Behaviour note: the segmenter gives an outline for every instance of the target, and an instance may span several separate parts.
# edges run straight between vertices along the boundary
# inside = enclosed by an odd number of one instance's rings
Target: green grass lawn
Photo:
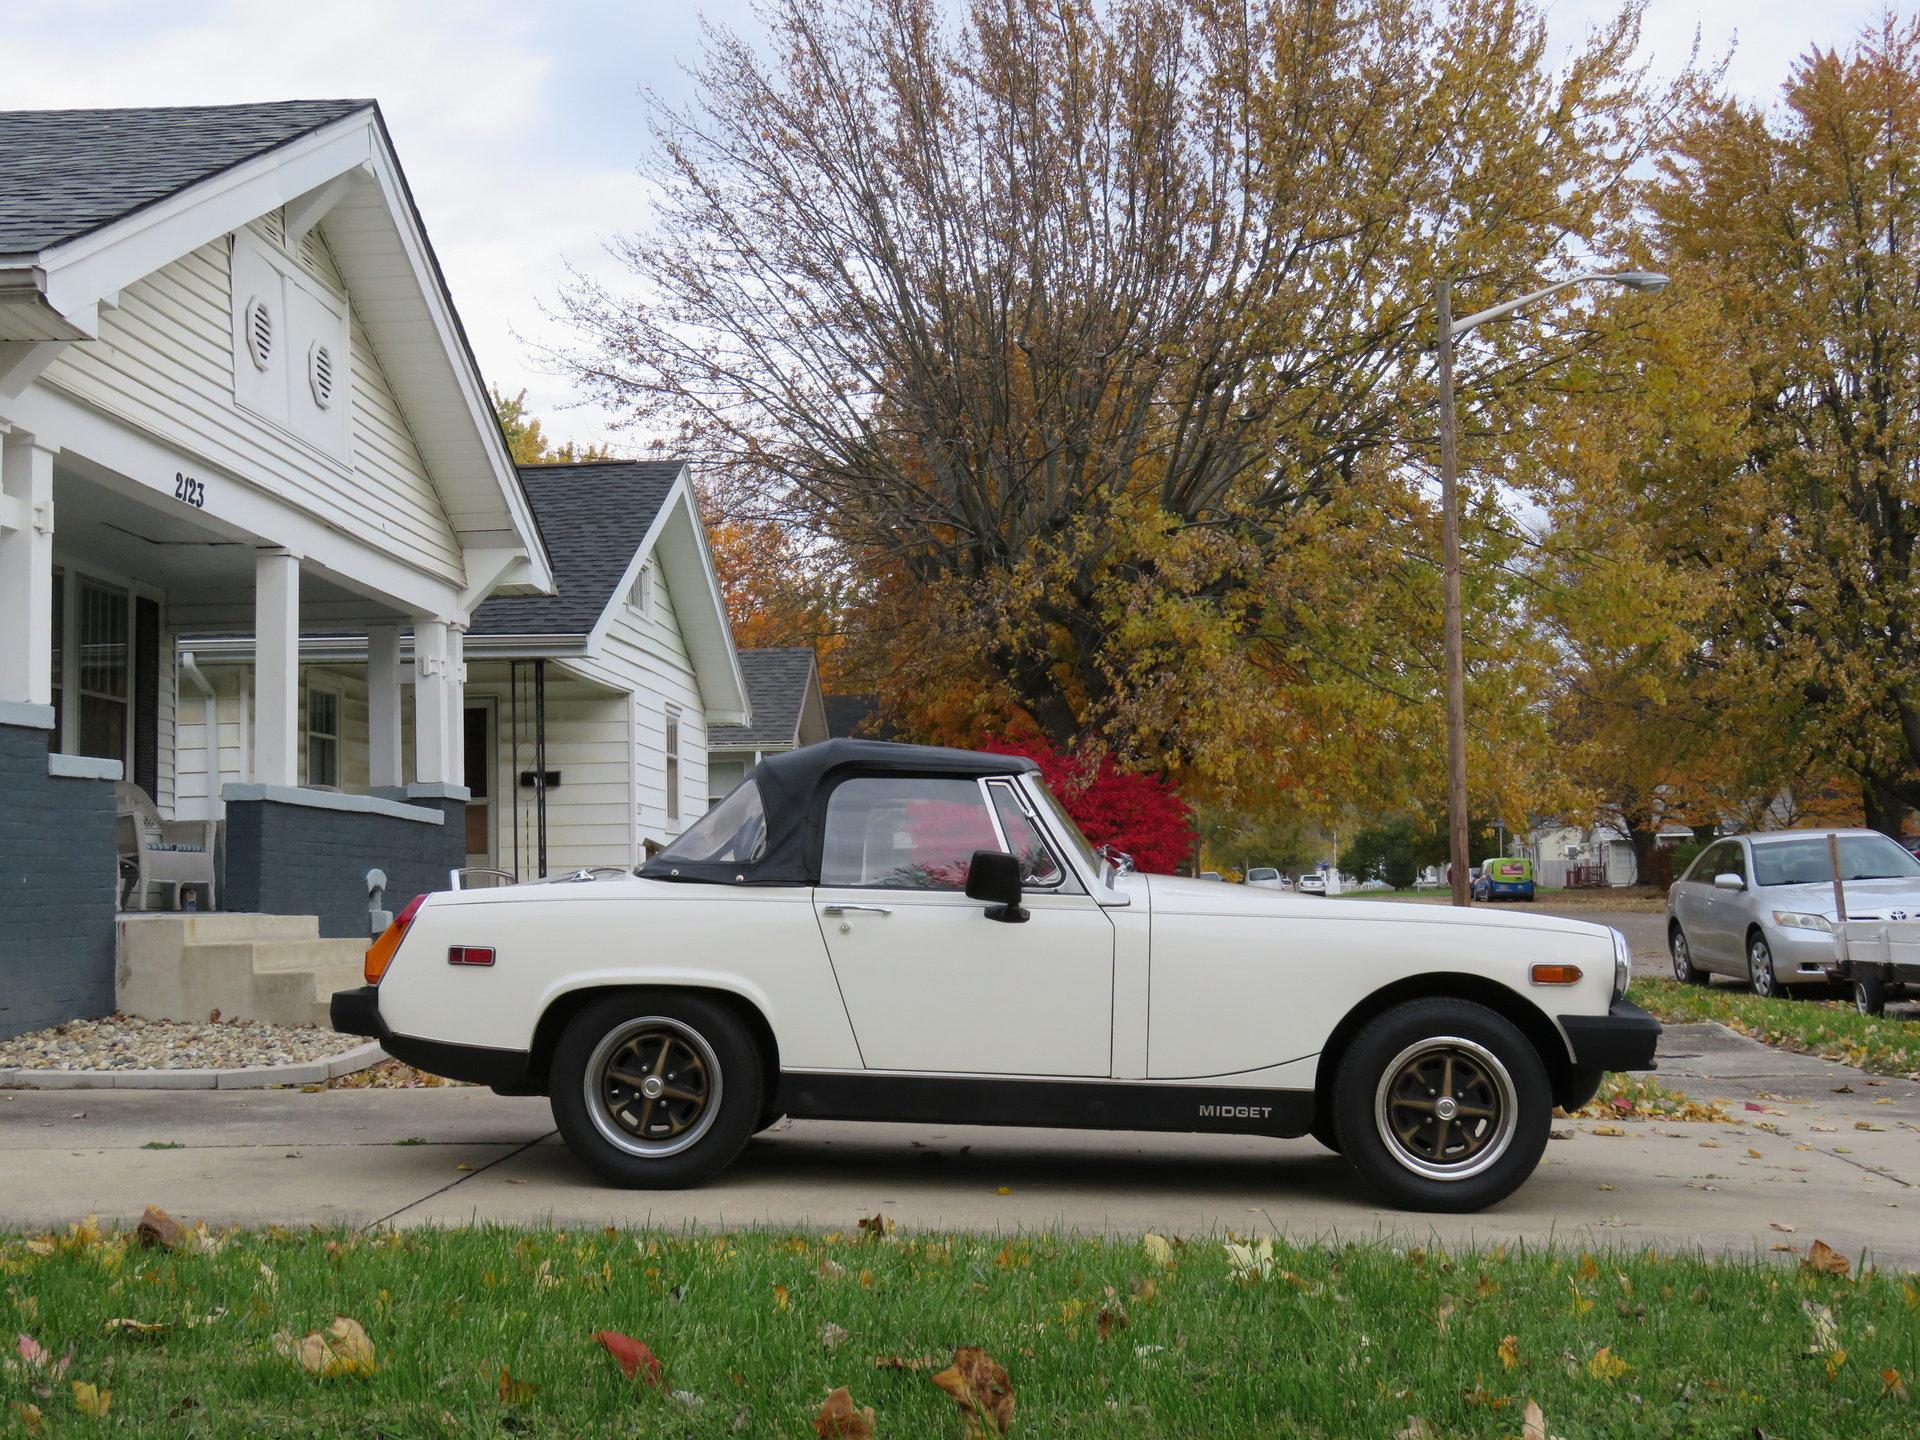
[[[1037,1437],[1396,1437],[1418,1416],[1431,1436],[1519,1436],[1530,1399],[1554,1436],[1912,1436],[1920,1416],[1906,1392],[1920,1370],[1920,1281],[1902,1276],[1836,1277],[1763,1260],[1716,1264],[1689,1257],[1280,1247],[1241,1273],[1216,1239],[1172,1245],[1163,1265],[1147,1245],[1034,1236],[863,1237],[484,1229],[383,1234],[236,1233],[211,1254],[147,1250],[121,1236],[13,1237],[0,1243],[0,1285],[10,1357],[0,1371],[0,1433],[244,1436],[813,1436],[823,1398],[844,1385],[883,1437],[962,1437],[961,1412],[930,1380],[961,1345],[979,1345],[1006,1370],[1017,1404],[1009,1433]],[[312,1375],[276,1348],[274,1337],[325,1329],[339,1313],[360,1323],[373,1346],[374,1374]],[[592,1334],[613,1329],[650,1345],[665,1369],[660,1389],[626,1377]],[[112,1393],[104,1419],[84,1415],[74,1381]],[[37,1365],[15,1353],[13,1331],[48,1353]]]
[[[1716,1021],[1767,1043],[1847,1063],[1877,1073],[1920,1078],[1920,1021],[1898,1015],[1875,1017],[1860,1016],[1849,1000],[1809,999],[1764,999],[1744,989],[1718,985],[1695,987],[1662,978],[1634,979],[1629,996],[1662,1020],[1677,1022]]]

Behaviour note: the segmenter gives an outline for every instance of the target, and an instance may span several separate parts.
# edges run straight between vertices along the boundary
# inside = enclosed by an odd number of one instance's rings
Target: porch
[[[127,472],[180,463],[124,429],[96,422],[67,431],[59,448],[15,425],[0,437],[0,797],[0,1034],[114,1009],[114,927],[138,808],[148,819],[212,822],[210,864],[180,863],[160,872],[197,878],[149,886],[132,909],[183,902],[234,912],[318,918],[318,937],[365,937],[369,914],[368,871],[384,870],[389,895],[442,887],[465,856],[462,585],[390,562],[267,494],[177,469],[173,500]],[[223,778],[181,774],[180,739],[204,722],[211,697],[179,648],[179,636],[207,630],[247,633],[253,653],[234,770]],[[300,684],[301,634],[350,630],[359,638],[364,737],[363,782],[348,794],[322,695]],[[150,833],[146,842],[173,862],[192,862],[206,842]],[[402,668],[403,637],[414,659]]]

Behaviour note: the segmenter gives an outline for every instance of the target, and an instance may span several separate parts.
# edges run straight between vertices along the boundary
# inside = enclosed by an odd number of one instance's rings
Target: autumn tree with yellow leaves
[[[656,219],[617,246],[631,284],[581,287],[567,302],[585,343],[572,360],[576,382],[695,459],[727,515],[780,523],[833,552],[849,572],[847,657],[923,735],[964,739],[1018,722],[1055,745],[1093,744],[1219,797],[1324,812],[1435,795],[1441,742],[1431,291],[1444,274],[1462,305],[1499,300],[1564,269],[1627,223],[1644,148],[1681,92],[1655,90],[1638,64],[1638,2],[1554,65],[1534,0],[971,0],[768,0],[759,42],[713,31],[691,107],[657,111]],[[1478,766],[1512,815],[1547,778],[1542,698],[1557,658],[1529,604],[1528,556],[1505,522],[1501,475],[1553,366],[1604,338],[1571,303],[1489,330],[1463,356],[1462,409],[1475,564],[1469,594]]]

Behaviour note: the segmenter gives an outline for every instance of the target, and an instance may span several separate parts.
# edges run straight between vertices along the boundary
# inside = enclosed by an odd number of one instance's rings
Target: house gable
[[[436,576],[462,581],[469,606],[495,586],[550,589],[550,563],[376,105],[367,100],[164,111],[31,112],[0,116],[6,173],[20,177],[0,214],[0,394],[46,372],[53,386],[184,446],[211,440],[210,464],[232,467],[231,480],[252,484],[256,463],[235,464],[257,428],[273,452],[287,432],[302,461],[323,456],[350,478],[360,472],[345,456],[364,445],[371,491],[416,467],[432,493],[402,496],[417,511],[359,531],[378,548],[391,538],[399,555]],[[224,436],[191,407],[177,425],[130,413],[143,399],[112,362],[85,355],[128,339],[135,324],[154,325],[159,293],[172,303],[172,334],[142,337],[193,369],[175,382],[216,395],[225,382]],[[261,314],[254,302],[276,292],[282,335],[331,330],[344,342],[326,372],[368,401],[362,421],[276,408],[308,379],[312,345],[291,343],[257,368],[265,375],[276,359],[299,372],[249,378],[243,335]],[[84,137],[105,125],[120,145],[169,155],[151,176],[101,161],[104,176],[90,172]],[[326,495],[285,497],[353,534]],[[331,306],[325,285],[309,286],[319,249],[347,304]],[[72,222],[56,220],[63,194],[78,189],[82,203]],[[224,280],[219,322],[203,307]],[[436,546],[422,533],[437,527],[455,543]],[[125,318],[129,291],[146,312]],[[182,296],[183,267],[200,289]]]

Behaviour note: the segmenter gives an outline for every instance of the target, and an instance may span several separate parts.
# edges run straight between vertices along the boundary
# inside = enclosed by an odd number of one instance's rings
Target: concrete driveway
[[[1516,1196],[1480,1216],[1416,1216],[1383,1209],[1342,1161],[1312,1142],[788,1121],[754,1142],[732,1170],[697,1192],[622,1192],[601,1186],[556,1142],[544,1100],[499,1098],[482,1089],[225,1092],[10,1092],[0,1103],[0,1226],[41,1228],[94,1213],[131,1222],[147,1204],[215,1222],[341,1225],[502,1223],[720,1225],[844,1228],[879,1210],[911,1228],[1068,1226],[1086,1232],[1265,1232],[1270,1225],[1298,1238],[1391,1235],[1422,1243],[1549,1241],[1579,1247],[1631,1244],[1757,1254],[1822,1238],[1847,1253],[1920,1268],[1920,1087],[1770,1050],[1712,1025],[1671,1029],[1662,1051],[1663,1078],[1705,1098],[1728,1098],[1743,1125],[1622,1122],[1623,1137],[1598,1134],[1594,1122],[1559,1122],[1543,1168]]]

